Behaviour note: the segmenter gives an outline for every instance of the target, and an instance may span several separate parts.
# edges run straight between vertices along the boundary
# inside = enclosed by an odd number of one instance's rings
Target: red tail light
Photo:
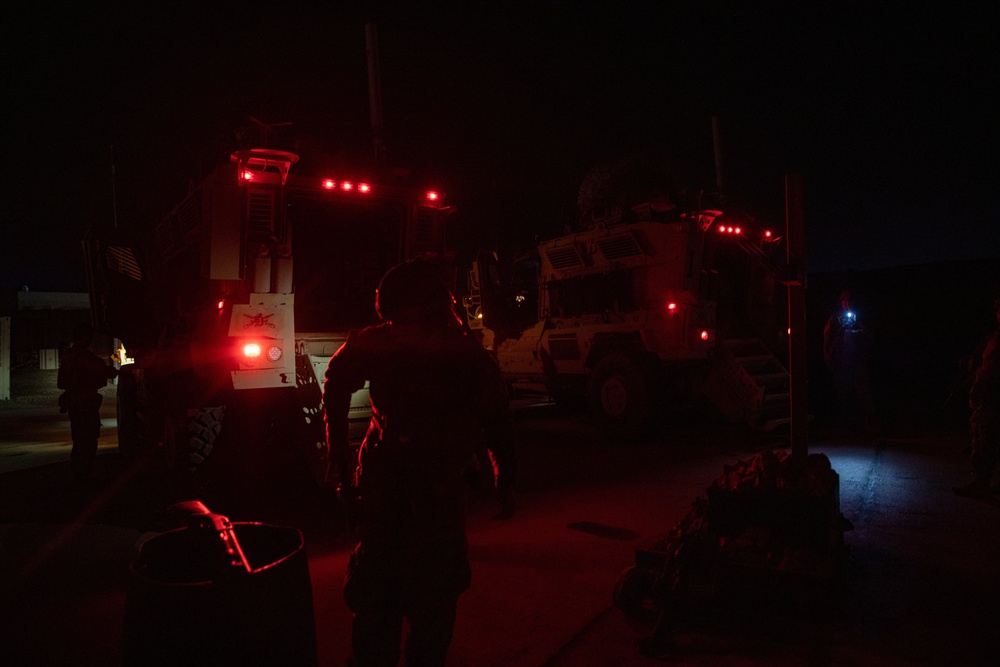
[[[249,365],[253,365],[261,361],[262,357],[265,363],[269,362],[272,363],[278,362],[283,356],[283,350],[280,345],[272,343],[261,344],[256,342],[244,343],[242,350],[243,363]]]

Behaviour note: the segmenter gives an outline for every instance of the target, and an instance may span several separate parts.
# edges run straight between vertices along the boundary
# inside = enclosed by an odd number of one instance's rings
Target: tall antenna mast
[[[116,179],[116,174],[113,150],[113,145],[110,145],[111,165],[111,178],[112,194],[113,216],[113,224],[115,229],[118,229],[117,214],[116,185],[115,181]]]
[[[367,23],[365,28],[367,53],[370,112],[371,124],[373,135],[374,156],[376,171],[380,172],[383,165],[385,150],[383,131],[383,126],[378,46],[377,27],[375,23]]]
[[[712,116],[711,122],[712,126],[716,183],[716,187],[721,197],[724,188],[722,159],[721,132],[719,120],[717,116]]]

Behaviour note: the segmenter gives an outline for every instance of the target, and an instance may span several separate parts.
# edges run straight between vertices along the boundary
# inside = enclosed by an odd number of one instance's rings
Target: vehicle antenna
[[[115,184],[116,176],[115,163],[114,159],[113,144],[110,146],[111,168],[112,203],[113,209],[113,224],[115,229],[118,229],[117,213],[116,182]]]

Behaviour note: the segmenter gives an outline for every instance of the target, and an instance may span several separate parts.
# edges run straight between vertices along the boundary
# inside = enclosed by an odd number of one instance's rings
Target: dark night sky
[[[957,3],[789,3],[615,2],[573,2],[414,3],[412,9],[343,10],[341,2],[119,3],[96,9],[79,4],[17,2],[3,10],[4,175],[1,288],[83,290],[80,238],[89,224],[147,225],[175,203],[190,182],[227,156],[250,114],[269,122],[293,122],[283,138],[298,140],[303,159],[341,167],[367,163],[371,155],[364,25],[370,16],[378,23],[384,119],[390,162],[412,168],[416,180],[447,189],[473,234],[511,242],[559,233],[584,175],[595,164],[641,151],[667,159],[697,184],[713,178],[711,116],[721,121],[726,192],[763,218],[782,216],[782,175],[791,169],[803,173],[811,271],[876,268],[951,259],[1000,258],[1000,138],[994,100],[1000,98],[997,7],[956,8]],[[116,167],[112,197],[111,145]]]

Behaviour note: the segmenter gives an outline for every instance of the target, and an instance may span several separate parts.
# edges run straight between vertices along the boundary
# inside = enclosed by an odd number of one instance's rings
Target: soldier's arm
[[[976,399],[990,390],[996,390],[1000,385],[1000,333],[995,333],[988,341],[983,351],[980,364],[974,375],[970,392],[970,398]]]
[[[495,484],[501,511],[493,518],[500,519],[509,518],[515,511],[514,491],[517,471],[516,436],[505,383],[493,358],[480,348],[480,383],[481,387],[480,404],[484,443],[489,453],[494,472]]]
[[[350,403],[352,394],[364,386],[364,377],[361,359],[350,334],[342,347],[330,359],[325,375],[323,390],[323,400],[326,437],[332,461],[342,482],[352,486],[354,469],[348,460],[350,449],[348,444]]]

